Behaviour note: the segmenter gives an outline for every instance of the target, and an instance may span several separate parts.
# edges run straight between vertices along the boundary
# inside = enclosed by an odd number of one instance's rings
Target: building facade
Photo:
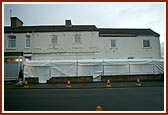
[[[126,29],[108,28],[98,28],[94,25],[72,25],[71,20],[66,20],[65,25],[59,26],[60,25],[54,26],[24,26],[22,21],[16,17],[11,17],[11,26],[4,26],[4,51],[5,71],[8,71],[9,66],[14,63],[14,68],[21,64],[22,60],[22,55],[27,60],[67,60],[90,59],[159,59],[161,58],[159,34],[150,29],[132,29],[124,28]],[[13,76],[13,77],[17,75],[18,71]]]
[[[138,59],[161,59],[160,52],[160,47],[159,34],[158,34],[150,29],[118,29],[110,28],[112,29],[104,28],[98,28],[93,25],[75,25],[53,26],[24,26],[20,25],[19,27],[5,27],[4,30],[5,34],[4,35],[4,51],[6,57],[10,53],[16,54],[27,57],[27,59],[32,59],[36,60],[65,59],[131,59],[129,58]],[[18,18],[14,18],[15,20],[19,20]],[[11,21],[16,23],[18,21]]]

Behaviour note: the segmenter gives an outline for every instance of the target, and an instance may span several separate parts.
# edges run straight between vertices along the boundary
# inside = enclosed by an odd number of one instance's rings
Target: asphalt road
[[[97,104],[101,106],[103,111],[163,111],[164,107],[164,87],[131,87],[129,88],[118,88],[86,89],[31,89],[5,90],[4,93],[4,110],[7,111],[95,111]]]

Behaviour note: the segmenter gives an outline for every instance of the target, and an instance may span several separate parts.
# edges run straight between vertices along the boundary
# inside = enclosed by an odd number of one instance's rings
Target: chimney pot
[[[72,26],[71,20],[65,20],[65,25],[68,26]]]

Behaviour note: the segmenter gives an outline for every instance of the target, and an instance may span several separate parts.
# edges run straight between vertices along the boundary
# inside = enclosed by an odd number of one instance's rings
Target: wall
[[[158,37],[146,36],[140,36],[136,37],[102,37],[100,38],[103,44],[103,41],[105,45],[101,48],[104,48],[104,55],[109,58],[122,59],[128,59],[128,57],[134,57],[136,59],[144,59],[148,58],[156,59],[160,59],[160,44],[159,39]],[[150,40],[151,46],[151,48],[143,48],[143,43],[142,45],[143,40]],[[112,39],[116,40],[116,42],[117,48],[110,48],[110,40],[112,40]]]
[[[32,59],[37,60],[59,59],[128,59],[128,57],[133,57],[136,59],[142,59],[147,58],[160,59],[160,45],[159,38],[157,37],[148,36],[128,37],[100,37],[98,36],[99,32],[92,31],[94,32],[58,32],[36,33],[30,33],[31,37],[31,48],[25,48],[25,43],[26,33],[13,34],[16,35],[16,49],[8,49],[7,47],[7,43],[8,35],[11,35],[9,34],[5,34],[4,39],[4,51],[7,52],[32,52],[33,56],[32,55]],[[150,40],[151,44],[151,48],[143,48],[142,44],[142,40]],[[74,35],[76,34],[80,34],[81,36],[81,43],[75,43],[74,40]],[[57,35],[58,41],[56,44],[51,44],[50,38],[51,40],[52,35]],[[110,40],[113,40],[111,39],[115,39],[117,44],[117,48],[111,48]]]
[[[4,80],[10,80],[8,79],[16,80],[18,78],[19,72],[19,63],[17,62],[5,62],[4,65]]]
[[[5,34],[4,37],[4,52],[23,52],[28,53],[26,52],[31,52],[31,48],[25,48],[25,42],[26,34],[28,33],[18,33],[16,34],[12,34],[16,36],[16,48],[8,48],[8,36],[11,34]]]
[[[88,58],[92,59],[98,57],[97,52],[100,52],[99,49],[98,32],[62,32],[58,32],[56,33],[34,33],[33,40],[33,59],[88,59]],[[75,35],[77,34],[81,35],[81,43],[75,43],[74,40],[74,35]],[[50,41],[52,35],[57,35],[57,38],[58,40],[56,44],[51,44]]]
[[[33,42],[35,47],[33,51],[34,55],[33,59],[100,59],[128,59],[128,57],[133,57],[136,59],[142,59],[146,58],[151,59],[160,59],[160,44],[159,39],[158,37],[148,36],[128,37],[98,37],[98,32],[68,32],[64,33],[39,33],[41,34],[36,33],[34,37],[35,37],[34,42]],[[58,43],[54,45],[50,43],[51,34],[58,35]],[[76,33],[81,35],[81,43],[74,43],[74,36]],[[150,40],[151,46],[150,48],[143,48],[143,43],[142,45],[143,40]],[[109,41],[113,39],[115,39],[117,44],[117,48],[111,48],[111,41]],[[35,54],[37,53],[51,53],[49,54]],[[60,53],[55,53],[58,52]]]
[[[111,82],[115,82],[118,81],[116,82],[125,81],[137,81],[138,78],[140,81],[164,81],[164,74],[154,74],[156,75],[152,74],[148,74],[146,75],[122,75],[108,76],[102,76],[101,78],[102,82],[107,82],[105,81],[110,80]]]

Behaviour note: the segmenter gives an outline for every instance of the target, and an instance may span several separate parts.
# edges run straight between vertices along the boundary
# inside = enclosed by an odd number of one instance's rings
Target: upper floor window
[[[25,44],[25,46],[26,48],[30,48],[30,35],[26,35]]]
[[[15,48],[16,46],[16,36],[14,35],[9,35],[8,38],[9,36],[8,41],[8,48]]]
[[[51,38],[51,42],[52,44],[55,43],[56,45],[57,41],[57,35],[53,35]]]
[[[150,40],[143,40],[143,46],[144,48],[148,48],[151,47],[150,42]]]
[[[111,40],[111,48],[116,48],[117,47],[116,44],[116,40]]]
[[[77,43],[81,43],[81,35],[77,34],[75,35],[74,36],[74,42]]]

